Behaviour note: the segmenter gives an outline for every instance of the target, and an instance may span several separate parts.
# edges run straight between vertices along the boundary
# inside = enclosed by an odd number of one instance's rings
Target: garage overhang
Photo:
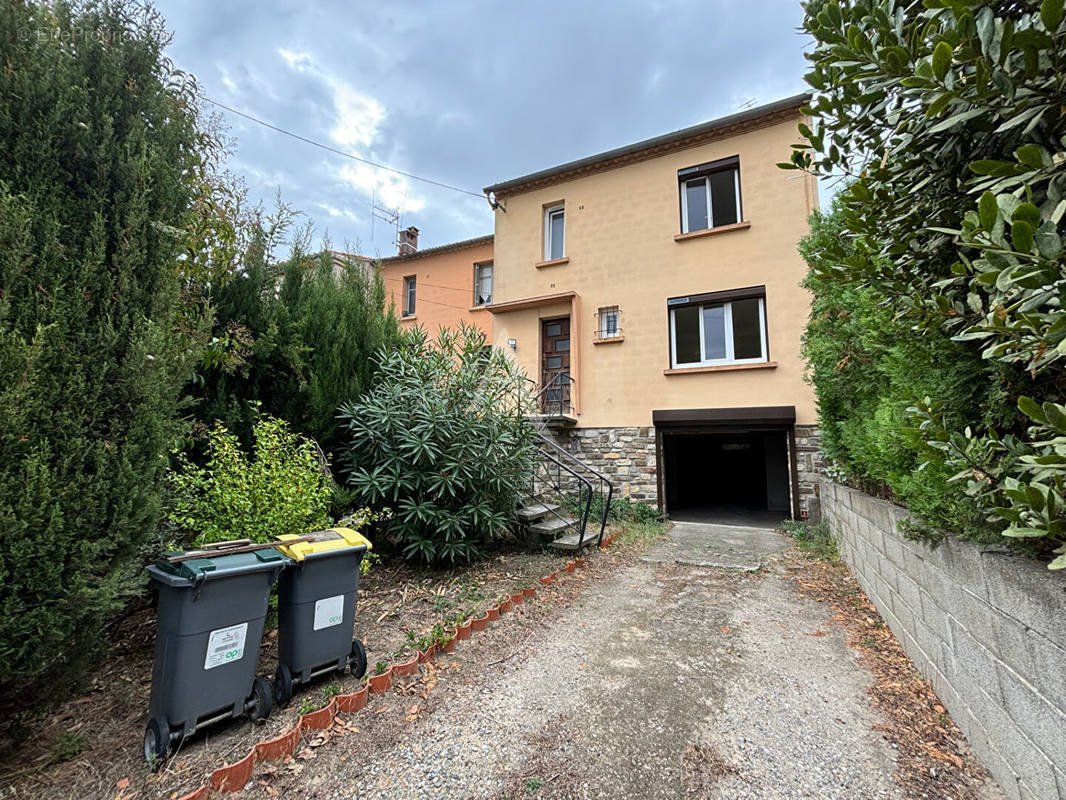
[[[751,427],[776,428],[790,427],[795,424],[796,414],[794,406],[767,406],[755,407],[684,409],[653,410],[653,425],[661,429],[700,428],[729,427],[740,425]]]

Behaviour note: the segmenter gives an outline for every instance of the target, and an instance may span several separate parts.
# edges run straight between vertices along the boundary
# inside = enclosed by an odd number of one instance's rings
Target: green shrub
[[[139,550],[158,522],[166,455],[179,429],[175,403],[200,345],[197,319],[185,316],[179,272],[187,228],[195,224],[192,202],[210,157],[211,136],[197,124],[194,81],[172,67],[162,54],[169,37],[157,14],[142,3],[15,3],[0,3],[0,32],[4,65],[0,75],[0,534],[0,703],[5,729],[25,703],[56,702],[106,644],[105,627],[136,587]]]
[[[392,506],[394,514],[385,525],[386,534],[401,546],[405,557],[426,561],[466,561],[481,555],[484,544],[516,529],[515,513],[520,495],[529,488],[533,462],[533,430],[526,418],[532,409],[523,373],[502,351],[486,349],[484,334],[466,325],[459,331],[442,330],[433,345],[422,330],[415,332],[406,346],[382,353],[377,382],[363,397],[341,407],[341,416],[352,445],[345,456],[350,473],[349,484],[360,502],[372,507]]]
[[[814,39],[807,81],[815,91],[800,131],[808,140],[783,167],[851,177],[839,198],[842,247],[829,248],[822,270],[825,280],[871,294],[884,308],[913,354],[930,366],[908,391],[917,399],[901,407],[905,392],[890,387],[880,421],[890,426],[900,420],[921,438],[914,450],[918,464],[900,463],[895,483],[910,490],[912,510],[934,527],[960,519],[966,535],[983,540],[992,532],[1027,542],[1055,568],[1066,568],[1066,409],[1060,402],[1066,382],[1066,249],[1064,245],[1066,118],[1060,111],[1066,103],[1066,26],[1062,0],[992,3],[807,0],[803,27]],[[876,464],[897,446],[885,441],[886,449],[858,453],[863,463]],[[824,374],[835,367],[828,359],[817,366]]]
[[[829,214],[814,213],[810,219],[811,233],[800,242],[800,250],[811,268],[803,285],[813,292],[812,310],[803,342],[809,380],[814,384],[819,410],[823,450],[833,476],[881,497],[885,496],[908,505],[920,522],[909,533],[933,541],[952,531],[983,542],[996,539],[999,533],[961,483],[950,481],[953,475],[918,430],[919,421],[909,409],[924,396],[943,397],[944,409],[964,425],[999,425],[1011,415],[1004,411],[1004,368],[937,330],[917,330],[893,310],[891,300],[877,284],[848,281],[833,265],[859,257],[862,245],[845,236],[842,210],[837,202]]]
[[[259,542],[271,541],[283,534],[300,534],[329,527],[328,510],[332,492],[332,480],[324,473],[317,451],[312,442],[292,432],[284,421],[262,416],[253,425],[253,450],[251,455],[244,454],[236,437],[218,423],[207,436],[207,462],[199,467],[183,455],[177,457],[177,468],[170,476],[171,498],[166,515],[188,541],[200,545],[213,542],[244,538]]]
[[[628,497],[620,497],[616,496],[611,499],[610,507],[607,516],[608,522],[616,523],[629,522],[643,523],[664,521],[666,517],[657,507],[644,501],[635,501]],[[593,494],[590,506],[590,520],[596,520],[602,519],[606,495],[602,494]],[[582,512],[583,508],[576,499],[568,499],[571,514],[576,514]]]

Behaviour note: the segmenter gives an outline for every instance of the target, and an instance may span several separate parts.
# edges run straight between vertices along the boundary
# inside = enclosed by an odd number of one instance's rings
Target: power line
[[[470,191],[465,189],[427,178],[371,161],[281,128],[263,120],[207,97],[202,98],[216,106],[260,125],[298,140],[367,165],[431,185],[472,196],[480,199],[486,197],[483,193]]]
[[[435,288],[452,291],[467,292],[473,292],[474,288],[473,285],[466,287],[456,287],[439,285],[420,281],[416,284],[421,287],[426,287]],[[390,281],[401,282],[403,278],[392,277],[388,276],[382,276],[383,280]]]
[[[427,299],[423,297],[416,297],[416,305],[419,303],[429,303],[456,309],[462,311],[470,311],[471,307],[458,306],[453,304]]]

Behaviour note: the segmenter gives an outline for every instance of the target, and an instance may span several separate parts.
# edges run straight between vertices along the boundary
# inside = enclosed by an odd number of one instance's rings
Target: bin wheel
[[[281,663],[276,670],[273,687],[273,697],[275,702],[279,708],[285,707],[291,699],[293,692],[293,680],[291,671],[287,665]]]
[[[271,712],[271,688],[269,682],[265,679],[261,677],[256,677],[253,683],[253,689],[250,708],[248,714],[250,719],[256,723],[262,723],[268,718]]]
[[[359,678],[363,677],[367,669],[367,657],[365,647],[362,641],[357,639],[353,641],[352,647],[349,659],[351,673],[354,677]]]
[[[171,738],[171,734],[168,722],[164,717],[157,717],[150,720],[146,727],[144,735],[144,751],[145,761],[153,771],[160,770],[167,757]]]

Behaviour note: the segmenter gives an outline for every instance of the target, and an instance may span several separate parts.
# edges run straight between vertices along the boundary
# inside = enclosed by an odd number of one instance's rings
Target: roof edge
[[[709,140],[718,134],[738,128],[743,129],[756,126],[763,119],[801,108],[808,103],[812,95],[804,92],[767,104],[624,146],[488,186],[482,190],[487,194],[505,195],[530,184],[544,185],[561,181],[568,176],[610,169],[621,164],[614,163],[638,157],[648,151],[661,150],[665,153],[677,149],[684,149],[697,143],[689,140]]]
[[[407,255],[398,255],[377,259],[381,265],[413,261],[425,257],[442,254],[448,252],[463,250],[486,244],[491,244],[494,240],[494,234],[488,234],[482,236],[419,250]]]

